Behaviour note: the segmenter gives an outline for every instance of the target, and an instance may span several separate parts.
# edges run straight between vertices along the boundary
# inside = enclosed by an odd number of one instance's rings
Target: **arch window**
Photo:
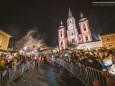
[[[60,31],[60,37],[62,37],[62,31]]]
[[[72,39],[72,43],[75,43],[75,39]]]
[[[63,41],[61,41],[61,47],[63,45]]]
[[[73,32],[72,35],[73,37]]]
[[[86,31],[86,27],[84,23],[83,26],[83,30]]]
[[[88,41],[88,36],[85,36],[86,42]]]
[[[81,38],[79,37],[80,42],[81,40]]]
[[[82,41],[81,37],[77,38],[79,39],[79,43],[83,42]]]

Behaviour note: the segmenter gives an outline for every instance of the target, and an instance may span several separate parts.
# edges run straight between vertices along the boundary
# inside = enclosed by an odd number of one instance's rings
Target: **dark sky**
[[[59,26],[61,19],[63,20],[65,27],[68,15],[68,7],[70,7],[73,15],[75,17],[76,21],[77,24],[80,18],[80,12],[82,11],[85,17],[87,17],[89,20],[90,26],[93,27],[94,30],[100,30],[103,32],[101,33],[106,33],[115,32],[115,6],[93,6],[92,1],[90,0],[35,0],[19,0],[11,1],[13,0],[8,0],[6,1],[0,2],[0,26],[5,28],[13,37],[13,39],[19,40],[27,31],[33,27],[38,27],[39,32],[42,33],[46,34],[45,38],[48,45],[55,45],[57,36],[57,30]],[[98,0],[92,0],[95,1],[100,1]],[[78,28],[78,23],[77,26]]]

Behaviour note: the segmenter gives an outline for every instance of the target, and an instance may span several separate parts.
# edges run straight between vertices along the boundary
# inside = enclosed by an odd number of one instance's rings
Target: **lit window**
[[[83,30],[86,31],[86,27],[84,23],[83,26]]]
[[[106,37],[107,41],[109,41],[111,40],[109,36],[107,39]]]

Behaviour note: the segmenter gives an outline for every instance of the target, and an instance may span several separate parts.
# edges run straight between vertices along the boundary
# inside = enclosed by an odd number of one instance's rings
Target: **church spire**
[[[72,17],[72,13],[69,7],[69,10],[68,17]]]

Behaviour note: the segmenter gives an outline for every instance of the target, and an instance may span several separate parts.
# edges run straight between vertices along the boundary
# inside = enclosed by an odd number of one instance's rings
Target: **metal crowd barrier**
[[[58,58],[56,61],[56,63],[57,63],[64,68],[73,75],[75,76],[82,81],[85,85],[86,86],[115,86],[115,76],[113,76],[107,73],[108,72],[99,71],[95,69],[85,66],[79,63],[69,63],[65,61],[62,59]]]
[[[10,82],[11,83],[17,78],[21,75],[25,73],[25,71],[29,69],[29,68],[33,66],[33,60],[29,61],[25,62],[27,63],[23,63],[21,64],[16,66],[14,70],[14,68],[9,68],[6,70],[6,74],[4,75],[3,76],[4,71],[0,71],[0,84],[3,86],[9,86]]]

